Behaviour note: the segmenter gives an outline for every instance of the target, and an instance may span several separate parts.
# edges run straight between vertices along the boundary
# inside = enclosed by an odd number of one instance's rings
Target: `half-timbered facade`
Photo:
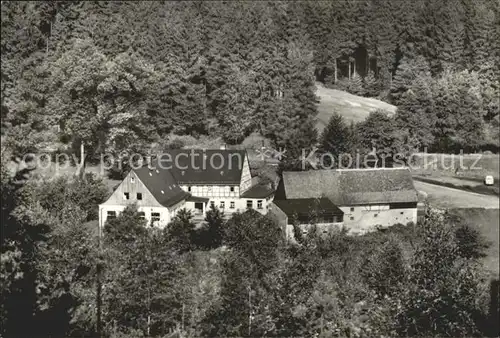
[[[254,209],[265,215],[273,196],[273,190],[271,186],[259,183],[256,178],[252,178],[246,152],[242,150],[211,150],[191,149],[189,150],[173,150],[163,154],[150,163],[145,165],[139,169],[131,171],[106,202],[99,206],[99,218],[101,227],[111,217],[116,217],[128,204],[135,204],[147,220],[161,227],[166,226],[180,209],[184,208],[191,211],[196,220],[202,220],[209,207],[213,205],[222,210],[227,217],[236,212],[242,212],[249,208]]]

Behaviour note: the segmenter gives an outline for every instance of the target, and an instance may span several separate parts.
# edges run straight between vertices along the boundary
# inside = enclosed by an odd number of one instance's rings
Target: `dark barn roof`
[[[418,202],[417,193],[414,187],[410,171],[404,168],[375,168],[371,169],[314,170],[299,172],[284,172],[275,198],[286,199],[297,199],[327,197],[336,205],[352,205],[397,203]]]
[[[306,198],[304,199],[278,200],[274,200],[273,203],[281,209],[289,218],[295,215],[300,219],[308,218],[313,212],[316,212],[318,216],[340,216],[344,214],[342,210],[335,205],[327,198]]]
[[[165,152],[159,157],[152,161],[151,166],[156,168],[161,171],[170,171],[175,179],[180,184],[192,184],[196,185],[207,184],[234,185],[240,183],[243,166],[246,159],[246,150],[230,150],[226,149],[222,150],[184,149],[177,149]]]

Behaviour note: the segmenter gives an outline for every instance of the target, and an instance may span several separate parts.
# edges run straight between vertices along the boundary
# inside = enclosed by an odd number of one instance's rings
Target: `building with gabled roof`
[[[353,232],[362,233],[376,226],[385,227],[400,223],[404,224],[416,221],[418,196],[409,169],[405,168],[370,168],[364,169],[316,170],[297,172],[283,172],[282,177],[276,191],[272,208],[275,214],[279,214],[281,222],[289,224],[291,215],[282,206],[284,201],[300,201],[306,199],[327,199],[343,212],[342,224]]]
[[[214,205],[223,211],[228,216],[235,212],[253,208],[265,215],[274,194],[274,189],[269,185],[258,182],[257,178],[251,176],[247,155],[245,150],[226,150],[179,149],[181,150],[170,150],[158,156],[148,163],[137,169],[132,169],[106,202],[99,206],[99,223],[102,227],[108,218],[115,217],[130,204],[136,204],[140,213],[148,220],[161,227],[166,226],[180,209],[184,208],[191,211],[197,220],[202,220],[210,205]]]

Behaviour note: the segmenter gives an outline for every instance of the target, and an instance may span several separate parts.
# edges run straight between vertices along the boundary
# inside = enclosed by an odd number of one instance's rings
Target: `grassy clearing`
[[[357,96],[340,90],[325,88],[321,83],[316,83],[317,89],[316,94],[320,100],[318,107],[317,126],[318,131],[321,132],[328,122],[333,112],[336,112],[342,116],[348,121],[359,122],[365,120],[369,113],[378,109],[382,109],[387,111],[392,114],[396,112],[396,107],[388,103],[376,99]]]

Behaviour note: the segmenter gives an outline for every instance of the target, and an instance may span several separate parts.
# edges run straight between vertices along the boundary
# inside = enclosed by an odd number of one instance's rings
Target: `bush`
[[[196,237],[195,225],[192,220],[193,216],[192,216],[191,212],[185,209],[181,209],[173,219],[167,226],[166,231],[167,238],[174,243],[175,247],[181,252],[193,250],[196,246]]]
[[[224,213],[219,210],[218,208],[211,204],[210,210],[207,211],[205,217],[205,223],[202,228],[196,231],[196,237],[195,241],[197,245],[203,248],[208,249],[212,249],[220,247],[222,245],[224,226]]]
[[[416,245],[406,281],[401,293],[397,295],[401,303],[397,314],[396,329],[400,335],[409,336],[469,336],[478,334],[477,318],[484,317],[480,308],[477,303],[477,298],[483,283],[474,260],[463,259],[460,254],[460,248],[455,238],[454,227],[446,213],[434,210],[429,210],[421,227],[423,231],[421,241]]]
[[[486,241],[481,234],[478,229],[474,228],[467,224],[460,224],[455,230],[455,238],[458,246],[458,250],[461,257],[469,259],[476,259],[486,257],[486,251],[491,244]]]

